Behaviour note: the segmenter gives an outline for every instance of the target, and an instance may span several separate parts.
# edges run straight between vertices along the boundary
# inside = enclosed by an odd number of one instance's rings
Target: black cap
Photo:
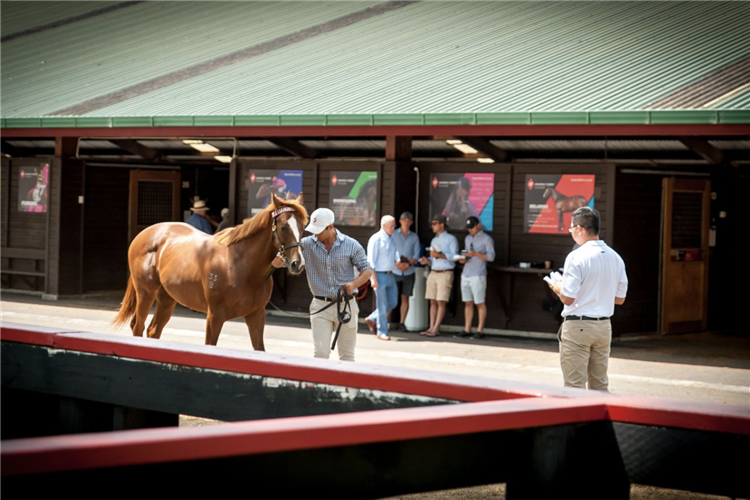
[[[480,223],[479,219],[478,218],[474,216],[470,216],[466,221],[466,225],[467,229],[471,229],[475,227],[476,225]]]
[[[432,221],[434,221],[443,224],[447,224],[447,220],[445,216],[441,214],[435,214],[437,215],[433,216]]]

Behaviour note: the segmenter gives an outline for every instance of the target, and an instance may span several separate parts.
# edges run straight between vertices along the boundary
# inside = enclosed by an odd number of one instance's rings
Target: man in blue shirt
[[[396,264],[393,273],[397,285],[401,290],[400,298],[401,302],[400,311],[400,330],[407,331],[405,323],[409,308],[409,299],[413,294],[415,279],[415,266],[421,254],[419,239],[415,232],[409,231],[414,219],[412,213],[405,210],[400,217],[400,230],[394,232],[392,236],[392,240],[395,245],[396,251]]]
[[[485,301],[487,282],[487,262],[492,262],[495,258],[494,240],[482,230],[482,226],[477,217],[471,216],[466,221],[466,227],[469,233],[465,239],[465,251],[461,262],[465,264],[461,278],[461,287],[462,299],[465,304],[465,329],[455,337],[467,337],[471,335],[471,326],[473,321],[474,305],[476,304],[478,316],[478,329],[472,338],[479,339],[484,338],[484,328],[487,312]]]
[[[393,275],[396,259],[396,250],[392,240],[392,235],[395,229],[395,218],[390,215],[386,215],[381,218],[381,229],[369,239],[367,247],[367,256],[369,265],[374,269],[375,273],[371,279],[371,286],[375,290],[377,307],[365,320],[371,332],[377,335],[379,340],[390,340],[388,333],[388,313],[398,304],[398,295],[396,283]]]
[[[441,214],[437,214],[432,218],[431,225],[432,230],[435,235],[428,250],[430,258],[423,256],[420,260],[420,264],[430,266],[431,270],[426,282],[425,298],[430,301],[430,327],[420,334],[430,337],[435,337],[439,335],[439,329],[445,315],[447,303],[450,299],[453,280],[453,273],[458,253],[458,243],[457,238],[446,231],[447,218]]]
[[[185,222],[203,232],[209,234],[213,234],[213,224],[219,225],[212,221],[207,217],[208,207],[206,207],[205,202],[196,197],[194,204],[195,205],[189,209],[194,212]]]

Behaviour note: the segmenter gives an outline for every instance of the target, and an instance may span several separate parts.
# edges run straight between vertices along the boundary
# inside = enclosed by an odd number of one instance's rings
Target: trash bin
[[[429,326],[429,306],[428,302],[425,298],[425,288],[426,280],[424,267],[415,267],[415,280],[413,294],[409,299],[409,309],[404,324],[409,331],[425,331]]]

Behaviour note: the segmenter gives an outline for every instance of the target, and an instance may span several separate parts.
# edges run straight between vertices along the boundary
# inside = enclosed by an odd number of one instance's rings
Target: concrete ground
[[[728,336],[708,332],[695,334],[617,338],[613,342],[609,371],[611,392],[621,394],[655,396],[702,402],[742,406],[750,410],[750,336]],[[394,366],[561,386],[562,382],[557,351],[557,341],[550,340],[489,335],[481,340],[454,338],[449,332],[431,340],[416,333],[392,332],[392,341],[377,340],[362,323],[357,338],[357,362],[385,366]],[[116,335],[130,335],[128,327],[114,332],[109,324],[117,311],[122,294],[109,294],[54,301],[44,301],[34,296],[3,293],[0,302],[0,321],[70,328]],[[265,335],[266,350],[273,353],[307,357],[313,356],[308,319],[269,314]],[[161,338],[201,345],[204,339],[205,315],[178,306]],[[406,500],[504,498],[504,484],[402,497]],[[227,348],[252,349],[244,321],[236,320],[225,324],[217,345]],[[678,499],[702,500],[721,497],[637,486],[633,486],[630,498],[667,500]],[[183,425],[208,425],[212,422],[183,419]]]

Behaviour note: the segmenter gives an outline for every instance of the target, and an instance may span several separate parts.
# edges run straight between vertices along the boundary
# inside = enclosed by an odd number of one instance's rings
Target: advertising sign
[[[271,200],[272,193],[284,200],[296,198],[302,190],[303,170],[255,170],[251,169],[249,173],[248,206],[248,218],[261,211]]]
[[[21,212],[46,213],[48,205],[48,194],[49,174],[50,166],[47,164],[42,167],[20,167],[19,172],[19,182],[18,203],[17,210]]]
[[[432,175],[430,190],[430,218],[436,214],[446,215],[448,229],[455,230],[466,230],[466,219],[471,216],[477,216],[486,231],[492,231],[493,227],[494,203],[494,173],[437,173]]]
[[[377,218],[378,182],[378,176],[376,171],[357,172],[353,171],[337,171],[330,174],[330,207],[335,215],[336,224],[354,226],[375,226],[380,224]]]
[[[554,234],[567,234],[572,214],[577,208],[584,206],[594,207],[594,197],[595,175],[563,174],[545,175],[527,174],[525,186],[524,211],[525,220],[524,233]]]

